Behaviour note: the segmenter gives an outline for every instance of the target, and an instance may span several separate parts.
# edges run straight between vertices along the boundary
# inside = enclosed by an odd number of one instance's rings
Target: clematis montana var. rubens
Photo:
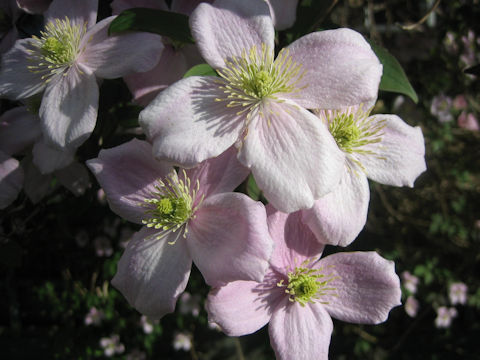
[[[277,209],[288,212],[312,207],[315,200],[331,191],[339,182],[343,171],[345,155],[337,146],[326,125],[307,109],[335,109],[373,101],[377,95],[382,67],[369,45],[361,35],[349,29],[342,29],[312,33],[299,39],[283,49],[274,60],[274,30],[268,6],[263,0],[219,0],[212,4],[201,3],[190,16],[191,30],[201,54],[208,63],[217,70],[220,77],[204,76],[192,76],[178,81],[158,95],[140,115],[140,124],[153,144],[154,157],[188,167],[217,156],[234,144],[238,159],[250,169],[266,197]]]
[[[313,207],[307,210],[302,210],[303,219],[310,227],[321,243],[334,245],[347,246],[355,239],[366,223],[370,195],[367,177],[382,184],[397,186],[412,186],[416,178],[426,170],[424,138],[420,127],[411,127],[396,115],[378,114],[369,116],[370,109],[366,109],[361,105],[341,110],[319,110],[315,112],[328,128],[338,147],[345,155],[343,175],[339,184],[333,191],[316,201]]]
[[[97,78],[117,78],[134,71],[148,71],[159,61],[159,51],[163,46],[159,35],[145,33],[130,33],[123,35],[107,36],[107,30],[114,17],[109,17],[96,24],[98,0],[54,0],[45,14],[45,26],[39,37],[18,40],[10,51],[3,56],[0,74],[0,96],[16,100],[29,97],[44,91],[39,112],[41,120],[43,136],[47,142],[61,149],[75,149],[89,137],[95,126],[97,115],[99,94]]]
[[[119,262],[117,273],[112,282],[135,308],[151,318],[158,318],[174,310],[176,300],[187,284],[193,259],[208,285],[218,286],[230,281],[242,279],[262,281],[273,245],[268,233],[265,208],[260,202],[256,202],[243,194],[230,192],[243,181],[249,171],[238,162],[232,149],[216,158],[206,161],[193,169],[176,171],[170,165],[153,159],[151,145],[145,141],[133,140],[117,147],[101,151],[98,157],[87,162],[105,192],[112,210],[127,220],[146,225],[132,238]]]
[[[274,251],[263,282],[259,283],[251,281],[236,281],[212,290],[209,294],[206,307],[209,314],[209,320],[218,324],[227,335],[238,336],[252,333],[269,323],[270,341],[278,360],[317,360],[328,359],[328,350],[333,326],[331,317],[348,322],[366,324],[376,324],[386,320],[389,312],[394,306],[400,305],[401,292],[399,279],[394,270],[394,262],[384,259],[374,252],[349,252],[337,253],[318,260],[323,248],[314,238],[313,233],[301,223],[299,212],[288,215],[270,208],[268,218],[269,231],[274,243]]]

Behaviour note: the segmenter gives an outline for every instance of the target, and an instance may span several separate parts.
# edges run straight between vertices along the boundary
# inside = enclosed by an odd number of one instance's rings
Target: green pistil
[[[302,267],[296,267],[294,271],[288,273],[288,285],[285,285],[282,279],[276,286],[282,287],[286,287],[285,292],[290,295],[289,300],[292,302],[298,302],[301,306],[305,306],[308,303],[313,303],[328,292],[336,289],[327,287],[328,283],[337,278],[322,273],[322,269],[314,269],[300,266]],[[311,260],[307,260],[301,265],[307,265]]]

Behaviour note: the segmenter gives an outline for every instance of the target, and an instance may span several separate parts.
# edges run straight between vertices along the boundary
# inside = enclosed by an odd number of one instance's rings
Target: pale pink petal
[[[274,45],[274,31],[269,9],[265,1],[251,0],[218,0],[212,5],[205,3],[200,4],[190,16],[190,24],[193,36],[200,51],[205,60],[214,68],[221,68],[225,66],[225,60],[240,56],[244,53],[248,53],[252,47],[256,46],[260,51],[262,44],[266,45],[270,52],[273,53]]]
[[[78,162],[74,162],[68,166],[57,171],[55,174],[60,183],[76,196],[80,196],[84,194],[87,188],[91,187],[91,183],[90,181],[89,174],[86,167]]]
[[[218,324],[225,333],[230,336],[240,336],[250,334],[260,329],[270,321],[273,311],[281,300],[285,298],[284,290],[276,285],[277,279],[273,273],[267,273],[263,283],[259,283],[252,281],[235,281],[219,288],[214,289],[209,293],[206,304],[206,309],[209,315],[209,321]],[[274,281],[270,282],[266,281],[270,276]]]
[[[105,19],[97,24],[85,34],[81,46],[86,46],[78,61],[91,68],[97,77],[110,79],[121,77],[133,72],[142,72],[150,70],[158,63],[164,46],[162,42],[161,36],[155,34],[143,32],[133,32],[118,34],[108,35],[108,27],[115,17],[113,16]]]
[[[326,127],[310,112],[293,104],[270,102],[263,107],[263,116],[254,116],[248,129],[248,134],[240,145],[239,154],[239,160],[246,166],[250,168],[259,187],[272,205],[279,210],[285,212],[291,212],[312,207],[315,201],[332,190],[338,184],[343,173],[344,161],[344,154],[338,148],[333,138]]]
[[[329,315],[321,305],[317,304],[307,304],[304,308],[298,303],[290,303],[286,301],[278,306],[273,315],[270,321],[269,330],[271,346],[274,349],[277,360],[328,360],[328,353],[333,324]]]
[[[337,187],[330,193],[317,200],[312,208],[307,210],[302,210],[302,217],[304,221],[308,225],[315,235],[318,241],[324,244],[343,246],[349,245],[358,235],[365,225],[367,216],[370,195],[368,181],[366,177],[362,172],[350,168],[346,168],[342,179]]]
[[[140,7],[143,8],[150,8],[165,11],[169,9],[164,0],[115,0],[111,3],[112,13],[113,15],[117,15],[123,11],[132,8]]]
[[[7,111],[0,116],[0,150],[7,154],[16,154],[34,143],[34,141],[41,136],[40,119],[25,107],[21,107],[17,107]]]
[[[154,240],[155,230],[144,228],[136,233],[128,245],[118,264],[117,272],[112,281],[113,285],[123,294],[130,304],[143,314],[153,319],[158,319],[166,314],[174,311],[177,299],[184,290],[188,281],[192,262],[184,241],[180,240],[173,245],[169,244],[170,236],[176,236],[173,232],[158,240]]]
[[[400,281],[394,270],[394,263],[381,257],[375,252],[344,252],[331,255],[321,259],[315,267],[325,269],[325,273],[337,277],[332,281],[328,283],[328,287],[333,289],[319,299],[330,315],[335,318],[348,322],[370,324],[376,324],[386,320],[389,312],[392,308],[401,304],[401,296]]]
[[[49,174],[45,175],[41,174],[37,167],[33,163],[31,157],[26,157],[28,158],[23,159],[21,165],[24,170],[25,176],[24,186],[24,190],[27,196],[33,204],[37,204],[45,196],[54,189],[55,185],[52,181],[53,179],[53,174]]]
[[[34,95],[42,91],[45,86],[45,81],[41,79],[41,75],[33,72],[27,68],[32,65],[29,59],[29,54],[28,50],[32,47],[31,43],[33,39],[24,39],[16,41],[12,49],[2,56],[2,60],[0,70],[0,96],[15,100],[26,98]]]
[[[46,174],[51,173],[56,170],[64,168],[73,162],[75,153],[75,150],[66,149],[62,150],[52,147],[47,144],[43,141],[37,141],[34,145],[32,152],[33,156],[33,163],[35,164],[42,174]]]
[[[16,2],[19,8],[28,13],[33,14],[41,14],[47,10],[51,2],[51,0],[16,0]]]
[[[87,28],[91,27],[96,23],[98,6],[98,0],[53,0],[47,11],[44,13],[46,23],[55,19],[65,19],[65,17],[69,18],[70,22],[74,24],[83,26],[84,23],[87,22]]]
[[[362,150],[371,150],[374,154],[365,154],[359,153],[357,157],[361,164],[364,166],[367,177],[382,184],[398,186],[408,186],[413,187],[414,181],[420,174],[426,170],[426,166],[424,157],[425,153],[425,148],[423,135],[420,127],[411,127],[396,115],[382,115],[384,114],[370,117],[374,122],[385,121],[385,125],[381,142],[363,147]]]
[[[4,209],[14,201],[17,197],[22,188],[24,179],[24,174],[23,170],[20,166],[19,162],[15,159],[4,153],[0,151],[0,209]]]
[[[191,167],[205,160],[219,155],[228,149],[241,134],[243,123],[243,118],[236,115],[236,111],[226,107],[224,102],[214,100],[224,96],[215,77],[201,77],[193,76],[181,80],[169,87],[161,93],[140,113],[139,122],[148,138],[153,144],[153,153],[155,157],[167,160],[185,167]]]
[[[286,29],[290,27],[294,24],[296,17],[296,11],[298,0],[268,0],[267,2],[270,8],[274,26],[278,30],[282,30]]]
[[[302,37],[287,47],[288,54],[294,62],[301,65],[305,73],[302,79],[297,86],[301,91],[287,95],[300,105],[306,108],[337,109],[362,103],[369,103],[377,97],[379,83],[382,73],[382,66],[370,46],[360,34],[350,29],[337,29],[312,33]]]
[[[40,114],[42,130],[46,142],[58,148],[68,148],[73,149],[78,147],[89,137],[95,126],[97,117],[99,93],[98,86],[94,74],[87,69],[75,64],[65,75],[57,75],[48,86],[43,96],[39,114]]]
[[[281,273],[287,273],[295,264],[299,265],[306,260],[315,257],[319,257],[325,247],[317,241],[314,235],[308,227],[302,221],[300,212],[286,214],[279,211],[268,205],[267,208],[269,233],[274,243],[274,250],[270,262],[271,266],[276,269]]]
[[[197,194],[197,198],[203,196],[206,198],[211,195],[219,193],[231,192],[239,185],[243,182],[249,173],[249,170],[240,163],[237,158],[237,151],[234,147],[230,147],[227,151],[216,157],[205,161],[196,167],[185,171],[192,184],[199,183],[199,190]]]
[[[193,11],[201,2],[211,3],[214,1],[212,0],[206,0],[208,1],[200,0],[172,0],[171,5],[171,11],[184,14],[186,15],[190,15]]]
[[[135,139],[116,147],[100,151],[98,158],[92,159],[87,161],[87,165],[96,177],[100,185],[104,190],[107,196],[111,209],[120,216],[132,222],[141,223],[141,220],[145,218],[144,200],[152,198],[151,192],[156,190],[154,189],[157,180],[164,177],[171,171],[171,167],[154,159],[151,153],[151,145],[144,141]]]
[[[144,106],[148,105],[160,91],[164,90],[168,86],[181,79],[189,67],[182,52],[176,51],[172,46],[166,45],[161,53],[161,57],[158,63],[153,69],[146,72],[133,73],[124,77],[124,80],[132,94],[135,102]]]
[[[249,280],[262,281],[267,268],[273,245],[268,233],[265,209],[262,203],[254,201],[244,194],[236,193],[215,194],[204,200],[200,208],[196,211],[195,216],[189,223],[187,238],[188,248],[195,264],[202,274],[207,284],[214,286],[219,286],[231,281],[240,280]]]

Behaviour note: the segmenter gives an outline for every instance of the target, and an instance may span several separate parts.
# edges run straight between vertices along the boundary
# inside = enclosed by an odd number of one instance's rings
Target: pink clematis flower
[[[338,108],[371,101],[376,98],[382,67],[368,44],[360,34],[348,29],[342,29],[312,33],[294,42],[274,59],[274,31],[268,5],[262,0],[218,0],[213,5],[201,3],[189,17],[192,32],[203,58],[219,72],[220,77],[195,76],[180,80],[159,94],[140,115],[140,124],[153,144],[154,156],[188,167],[218,155],[234,144],[239,160],[250,169],[266,197],[277,209],[287,212],[312,207],[315,200],[331,191],[339,183],[343,167],[344,154],[339,150],[325,125],[306,109],[323,108]]]
[[[0,72],[0,96],[16,100],[29,97],[44,91],[40,108],[42,131],[46,142],[60,149],[75,149],[85,141],[94,129],[97,116],[99,91],[96,78],[117,78],[134,71],[145,71],[151,69],[158,60],[159,49],[163,46],[160,37],[154,34],[140,33],[130,33],[123,35],[107,36],[107,30],[114,17],[109,17],[96,24],[98,0],[54,0],[45,14],[46,25],[40,37],[18,40],[13,47],[2,59],[2,68]]]
[[[262,281],[271,254],[272,242],[268,234],[265,209],[263,205],[242,194],[230,192],[243,181],[248,172],[234,157],[234,151],[230,150],[215,159],[209,160],[190,170],[180,170],[178,175],[170,165],[153,159],[151,145],[145,141],[133,140],[114,148],[101,151],[98,158],[87,161],[88,165],[105,191],[112,210],[127,220],[145,225],[142,229],[133,236],[119,262],[117,273],[112,282],[135,308],[151,318],[158,318],[174,310],[176,300],[186,287],[193,259],[208,285],[217,286],[237,279]]]
[[[456,309],[452,307],[448,308],[444,306],[443,306],[436,308],[437,314],[437,316],[435,320],[435,326],[438,328],[449,328],[454,318],[457,317],[458,313]]]
[[[420,127],[411,127],[396,115],[380,114],[369,116],[369,111],[364,111],[362,106],[357,106],[338,111],[317,111],[319,118],[326,124],[338,147],[345,155],[344,169],[340,183],[333,191],[316,201],[313,207],[307,210],[302,210],[303,219],[310,227],[320,242],[333,245],[347,246],[356,238],[366,223],[370,196],[368,178],[387,185],[412,187],[415,180],[420,174],[426,170],[424,138]]]
[[[465,305],[467,302],[467,296],[468,288],[466,284],[461,282],[455,282],[457,283],[452,283],[449,287],[449,298],[452,305],[459,304]]]
[[[401,290],[398,276],[394,273],[394,263],[384,259],[374,252],[363,252],[337,253],[318,260],[318,255],[325,248],[315,241],[313,233],[306,227],[301,225],[299,213],[285,214],[271,209],[267,209],[269,230],[275,245],[269,268],[262,283],[250,281],[236,281],[212,290],[208,296],[206,308],[209,314],[209,320],[219,324],[223,331],[230,336],[239,336],[253,333],[269,322],[270,341],[278,360],[288,360],[327,359],[331,333],[333,329],[331,317],[353,323],[376,324],[386,320],[389,312],[394,306],[400,305]]]

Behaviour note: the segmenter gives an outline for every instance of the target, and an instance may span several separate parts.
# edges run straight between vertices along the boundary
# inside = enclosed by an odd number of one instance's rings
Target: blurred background
[[[397,114],[410,125],[421,127],[425,136],[427,171],[418,178],[414,188],[394,188],[370,182],[371,199],[367,225],[355,242],[345,249],[327,248],[327,252],[359,250],[374,250],[396,263],[396,270],[402,281],[403,305],[393,309],[387,322],[376,326],[353,325],[335,321],[329,359],[479,359],[478,342],[480,338],[480,95],[479,72],[480,54],[480,5],[478,0],[441,1],[427,0],[300,0],[297,9],[297,19],[293,27],[277,32],[278,49],[311,31],[349,26],[389,51],[400,63],[418,96],[418,104],[406,95],[381,90],[374,112]],[[242,338],[229,338],[208,322],[203,304],[208,288],[195,268],[174,313],[156,321],[140,316],[110,284],[118,261],[129,239],[138,228],[112,213],[95,179],[85,170],[71,182],[70,188],[61,186],[63,174],[53,174],[41,183],[29,184],[12,204],[0,211],[0,359],[199,359],[274,359],[266,328]],[[118,145],[133,137],[139,137],[137,118],[142,107],[133,103],[131,94],[122,79],[103,81],[100,90],[99,120],[93,135],[77,152],[79,167],[88,159],[98,156],[99,149]],[[38,33],[42,24],[42,16],[22,12],[13,23],[4,13],[0,13],[0,36],[5,36],[9,27],[14,26],[22,38]],[[99,19],[111,15],[110,1],[100,0]],[[261,197],[249,182],[245,182],[238,190]],[[18,104],[1,99],[0,112],[4,113]],[[42,196],[34,196],[32,188],[42,187]],[[30,155],[20,154],[17,158],[23,161]]]

